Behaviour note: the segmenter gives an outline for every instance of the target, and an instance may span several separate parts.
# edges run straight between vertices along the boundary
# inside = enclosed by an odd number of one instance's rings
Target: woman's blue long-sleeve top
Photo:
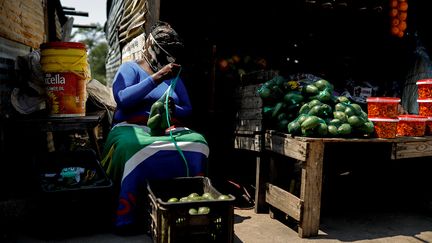
[[[168,80],[164,80],[161,84],[157,85],[149,74],[135,61],[130,61],[122,64],[116,74],[113,83],[113,93],[117,106],[113,119],[115,123],[126,121],[136,120],[141,117],[148,118],[150,111],[151,105],[161,97],[168,88],[173,79]],[[188,116],[191,114],[192,110],[191,104],[186,87],[180,77],[177,80],[175,89],[170,96],[174,99],[176,106],[174,116],[178,118],[183,118]]]

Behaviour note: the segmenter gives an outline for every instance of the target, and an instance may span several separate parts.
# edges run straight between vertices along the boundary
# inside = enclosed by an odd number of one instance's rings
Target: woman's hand
[[[177,74],[180,69],[181,65],[174,63],[169,63],[163,67],[158,71],[152,75],[152,77],[155,83],[159,84],[165,80],[168,79],[174,78]]]

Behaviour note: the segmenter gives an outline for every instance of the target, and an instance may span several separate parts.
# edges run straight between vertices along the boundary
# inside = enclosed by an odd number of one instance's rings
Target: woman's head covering
[[[170,63],[174,63],[179,56],[180,52],[183,47],[183,43],[181,39],[178,35],[176,31],[167,23],[162,21],[158,21],[152,28],[147,38],[145,43],[143,52],[144,58],[147,62],[153,71],[156,72],[166,65]]]

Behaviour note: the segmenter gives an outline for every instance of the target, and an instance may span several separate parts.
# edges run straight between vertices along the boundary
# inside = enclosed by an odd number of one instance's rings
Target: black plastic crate
[[[34,158],[34,163],[37,173],[39,186],[39,196],[35,202],[30,217],[29,222],[37,222],[35,227],[39,234],[46,236],[67,235],[76,231],[84,232],[110,226],[112,218],[114,195],[112,182],[101,166],[94,151],[90,150],[48,152],[37,154]],[[69,181],[62,181],[60,173],[65,168],[75,168],[78,167],[83,168],[83,173],[80,173],[80,181],[76,183]]]
[[[56,194],[68,194],[76,196],[76,194],[90,193],[110,191],[112,187],[112,182],[108,177],[97,159],[95,152],[92,150],[83,150],[80,151],[52,152],[41,154],[37,157],[35,162],[39,172],[39,179],[42,192],[53,195]],[[72,178],[65,175],[73,173],[76,171],[76,177]]]
[[[228,195],[230,199],[216,199],[222,194],[212,186],[209,178],[200,176],[198,177],[182,177],[166,180],[158,180],[148,181],[149,202],[150,226],[153,241],[158,243],[191,242],[224,242],[228,243],[233,242],[234,232],[234,196]],[[166,202],[173,197],[179,198],[186,197],[192,193],[196,193],[200,195],[208,193],[215,199],[209,200],[201,200],[181,202]],[[191,208],[198,209],[201,207],[207,207],[211,210],[205,214],[189,214]]]

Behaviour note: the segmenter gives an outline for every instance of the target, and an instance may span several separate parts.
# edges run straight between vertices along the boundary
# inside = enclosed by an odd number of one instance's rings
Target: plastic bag
[[[410,71],[407,76],[404,86],[401,99],[401,104],[404,109],[410,114],[418,114],[418,105],[417,101],[418,95],[416,82],[421,79],[432,78],[432,62],[423,44],[417,38],[417,45],[415,51],[416,60]]]
[[[325,120],[317,116],[313,115],[304,114],[300,114],[297,118],[288,124],[288,132],[293,135],[296,135],[312,137],[322,137],[326,136],[328,132],[327,127]]]
[[[151,130],[151,135],[156,136],[164,134],[165,129],[167,129],[171,123],[170,119],[172,114],[172,104],[174,104],[173,100],[169,97],[169,93],[171,85],[160,98],[152,104],[148,121],[147,120],[147,125]],[[168,110],[168,115],[166,114]],[[168,95],[168,100],[167,98]]]

